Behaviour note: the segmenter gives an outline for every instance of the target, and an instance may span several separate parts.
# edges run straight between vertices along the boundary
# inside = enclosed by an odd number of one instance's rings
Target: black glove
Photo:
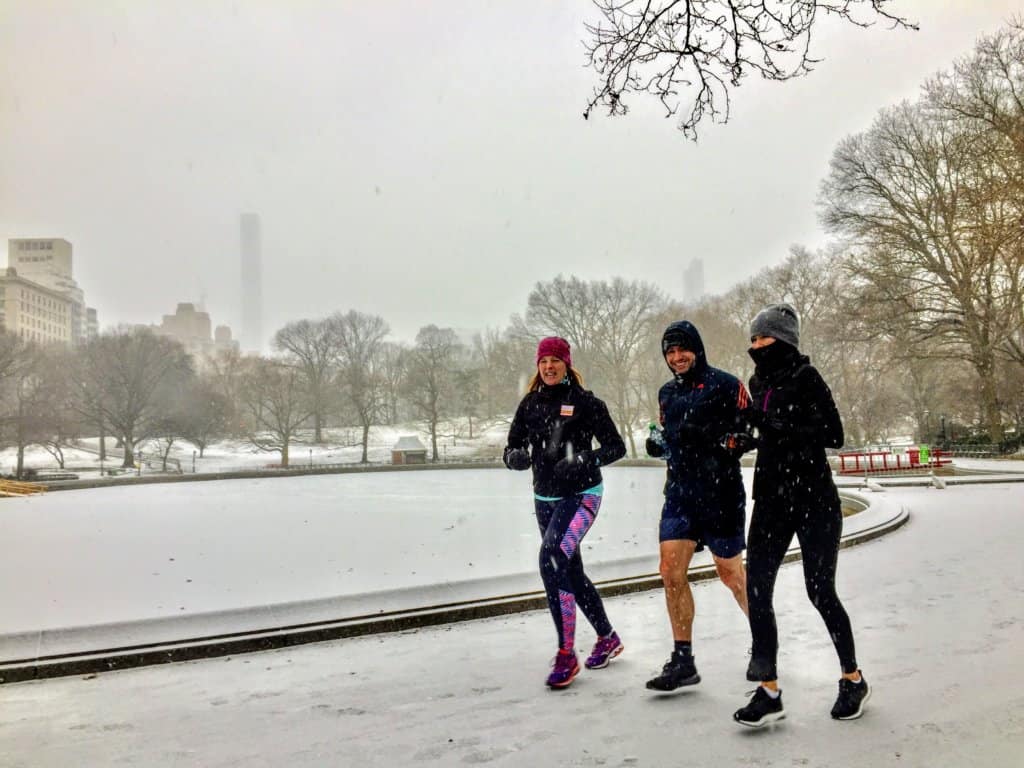
[[[752,435],[745,433],[729,433],[724,435],[720,444],[723,449],[732,457],[738,458],[744,454],[757,446],[757,441]]]
[[[504,459],[506,465],[509,469],[520,471],[531,468],[531,458],[529,453],[526,449],[519,448],[506,451]]]
[[[663,444],[651,437],[648,437],[645,442],[645,448],[647,455],[653,458],[660,458],[664,456],[665,450]]]
[[[592,463],[592,454],[588,451],[582,451],[575,454],[571,459],[567,457],[560,460],[554,465],[553,472],[555,477],[562,480],[571,480],[585,474],[590,470]]]

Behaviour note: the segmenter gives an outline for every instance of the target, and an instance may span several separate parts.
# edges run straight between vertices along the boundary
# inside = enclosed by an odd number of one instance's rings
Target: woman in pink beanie
[[[542,537],[539,560],[541,574],[560,646],[546,684],[554,689],[568,687],[581,669],[574,649],[577,604],[598,635],[594,649],[584,664],[590,669],[603,668],[624,649],[607,616],[599,594],[584,572],[579,545],[597,517],[603,492],[601,468],[625,455],[625,446],[604,403],[584,387],[581,375],[572,367],[570,344],[561,337],[547,337],[538,342],[535,373],[513,419],[504,453],[504,463],[512,470],[532,469],[535,510]],[[593,448],[595,438],[600,447]]]

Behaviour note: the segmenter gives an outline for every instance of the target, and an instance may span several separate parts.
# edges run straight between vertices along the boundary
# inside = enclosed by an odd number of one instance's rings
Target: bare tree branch
[[[751,73],[768,80],[783,81],[808,74],[819,60],[811,56],[812,33],[821,16],[831,16],[863,28],[882,20],[891,26],[916,29],[914,24],[887,10],[893,0],[591,0],[602,18],[585,26],[589,38],[584,41],[587,65],[599,76],[599,83],[582,114],[586,120],[596,108],[605,108],[609,115],[626,115],[629,110],[626,100],[630,94],[657,98],[668,117],[678,115],[678,127],[688,138],[696,139],[698,125],[705,117],[720,124],[729,121],[731,92]]]

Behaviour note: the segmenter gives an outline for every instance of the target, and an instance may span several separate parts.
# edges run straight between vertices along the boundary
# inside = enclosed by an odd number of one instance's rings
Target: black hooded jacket
[[[747,414],[748,420],[759,432],[753,491],[754,502],[781,504],[790,509],[839,505],[839,501],[825,449],[841,447],[844,441],[843,426],[830,390],[809,359],[788,343],[777,341],[771,345],[749,351],[757,366],[750,380],[751,408]]]
[[[679,502],[684,511],[701,514],[744,514],[745,495],[740,468],[740,451],[731,451],[724,446],[726,435],[741,432],[744,427],[740,412],[750,404],[746,389],[736,377],[707,363],[704,345],[696,327],[687,321],[679,321],[667,327],[665,335],[678,334],[686,338],[686,347],[696,355],[696,361],[685,374],[677,374],[660,388],[658,395],[661,424],[669,451],[665,496]]]
[[[591,392],[574,383],[564,382],[555,386],[541,385],[539,389],[528,393],[518,407],[510,429],[503,457],[507,466],[509,451],[530,448],[534,492],[541,496],[565,498],[602,483],[601,468],[623,457],[627,451],[604,403]],[[583,453],[581,466],[569,474],[560,476],[555,473],[555,466],[561,459],[575,457]],[[595,437],[601,447],[594,450],[592,444]]]

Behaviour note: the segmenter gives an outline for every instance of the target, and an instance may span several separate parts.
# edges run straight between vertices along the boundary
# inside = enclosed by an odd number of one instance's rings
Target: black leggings
[[[780,566],[794,534],[800,543],[805,585],[809,598],[822,617],[831,637],[844,673],[851,673],[857,670],[854,641],[849,618],[835,590],[835,580],[842,523],[841,509],[838,500],[824,509],[792,508],[755,502],[748,539],[747,590],[752,641],[752,666],[765,681],[777,679],[778,634],[773,605],[773,591]]]
[[[540,573],[544,584],[548,603],[556,629],[560,649],[573,650],[575,641],[576,608],[577,604],[599,636],[607,636],[612,630],[599,593],[585,574],[579,548],[583,538],[595,520],[602,497],[592,494],[579,494],[574,496],[553,501],[535,500],[535,510],[542,538],[539,556]]]

